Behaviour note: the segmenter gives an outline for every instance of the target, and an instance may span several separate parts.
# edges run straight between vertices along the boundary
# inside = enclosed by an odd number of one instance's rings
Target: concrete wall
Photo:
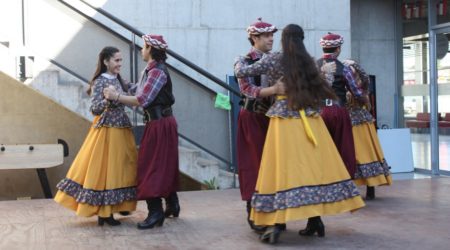
[[[245,29],[259,17],[281,28],[290,23],[297,23],[305,29],[305,43],[312,56],[320,56],[321,49],[318,43],[321,36],[330,31],[337,32],[343,35],[346,39],[343,50],[343,57],[349,57],[351,45],[350,34],[350,0],[301,0],[285,0],[281,1],[265,0],[250,0],[246,1],[232,0],[186,0],[182,1],[172,0],[165,1],[157,0],[142,1],[138,0],[123,1],[119,0],[87,0],[92,4],[102,8],[128,23],[144,33],[158,33],[164,35],[171,49],[209,71],[216,76],[225,80],[226,75],[232,73],[232,67],[234,60],[237,55],[246,53],[250,47]],[[281,31],[275,34],[275,50],[279,50],[279,41],[281,37]],[[122,33],[123,29],[112,22],[109,26]],[[224,91],[214,85],[210,85],[218,91]],[[177,67],[184,68],[181,64],[174,62]],[[202,82],[209,84],[207,80],[200,78]],[[95,16],[100,19],[106,20],[99,15]]]
[[[394,0],[380,0],[376,1],[368,0],[351,0],[351,20],[352,42],[352,58],[360,62],[363,67],[368,73],[376,76],[377,103],[378,117],[378,126],[385,124],[392,128],[395,124],[395,98],[397,91],[397,81],[396,46],[396,40],[395,23],[396,17]]]
[[[123,59],[122,76],[126,79],[130,79],[129,68],[129,61],[130,55],[128,42],[118,38],[56,1],[50,0],[34,0],[25,2],[25,35],[26,55],[32,55],[36,58],[32,69],[34,78],[29,81],[33,87],[37,89],[80,114],[87,114],[87,108],[80,99],[85,98],[84,103],[88,101],[81,84],[74,81],[73,77],[69,77],[64,71],[51,65],[42,63],[46,58],[50,58],[81,76],[87,79],[91,78],[96,65],[97,55],[101,48],[107,45],[117,46],[122,52]],[[178,121],[180,133],[188,137],[226,159],[230,159],[230,149],[228,112],[214,108],[214,92],[206,91],[195,85],[188,78],[172,73],[174,84],[174,92],[176,99],[174,110]],[[21,37],[15,37],[11,35],[4,38],[13,40],[12,45],[8,50],[2,49],[0,55],[14,53],[16,47],[21,47]],[[8,14],[12,19],[17,20],[16,16],[21,16],[21,6],[12,8],[5,4],[14,15]],[[139,71],[145,67],[145,62],[138,56],[137,61]],[[21,20],[14,23],[16,29],[21,30]],[[67,1],[76,4],[80,7],[80,1]],[[84,11],[89,12],[84,5]],[[206,126],[208,129],[198,129]],[[4,5],[3,1],[0,6]]]
[[[0,69],[9,75],[16,76],[16,55],[21,54],[22,37],[21,26],[22,28],[21,19],[21,1],[11,0],[6,0],[0,3],[0,22],[1,26],[0,31],[0,42],[3,44],[0,44]]]
[[[47,169],[47,174],[54,194],[56,185],[65,175],[80,147],[83,142],[89,128],[90,122],[29,87],[1,72],[0,73],[0,112],[1,116],[0,123],[0,144],[19,144],[48,143],[52,144],[57,143],[57,139],[62,139],[68,143],[69,149],[69,156],[64,158],[64,165]],[[27,197],[40,198],[44,197],[37,174],[35,170],[0,170],[0,200],[9,199],[14,199],[18,197]]]

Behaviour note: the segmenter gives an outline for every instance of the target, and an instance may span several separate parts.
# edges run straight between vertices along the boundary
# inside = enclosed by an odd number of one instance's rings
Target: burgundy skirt
[[[237,140],[237,156],[238,166],[239,182],[242,200],[250,200],[255,190],[256,183],[258,176],[259,168],[269,122],[269,118],[263,114],[260,114],[241,109],[238,119]]]
[[[322,109],[321,115],[330,134],[333,140],[350,175],[353,178],[356,171],[356,161],[355,150],[352,131],[352,126],[350,116],[346,108],[332,105],[334,106],[327,106]]]
[[[178,139],[177,124],[174,116],[169,116],[158,120],[147,122],[141,141],[138,156],[137,183],[137,200],[145,200],[151,198],[164,197],[168,197],[170,193],[177,191],[179,187],[179,166]]]

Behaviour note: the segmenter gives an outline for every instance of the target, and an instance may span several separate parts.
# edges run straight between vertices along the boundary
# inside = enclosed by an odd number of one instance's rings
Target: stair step
[[[198,159],[197,157],[197,164],[203,167],[212,166],[217,166],[220,164],[216,161],[207,159],[199,157]]]

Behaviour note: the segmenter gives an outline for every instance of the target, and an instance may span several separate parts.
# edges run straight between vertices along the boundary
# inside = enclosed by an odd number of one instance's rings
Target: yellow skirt
[[[365,205],[356,186],[351,179],[328,131],[321,116],[307,118],[314,136],[317,142],[317,147],[309,140],[306,134],[304,125],[301,119],[293,119],[271,118],[266,139],[255,193],[252,198],[252,208],[251,219],[258,225],[270,225],[317,216],[337,214],[358,209]]]
[[[67,208],[75,211],[77,215],[87,217],[95,215],[103,217],[108,217],[113,213],[121,211],[134,211],[136,208],[136,181],[137,159],[137,151],[133,134],[130,128],[115,128],[103,127],[97,128],[91,127],[89,132],[84,142],[72,164],[65,178],[57,186],[59,190],[54,199],[58,203]],[[93,124],[97,121],[98,117],[95,117]]]
[[[375,127],[373,123],[363,123],[352,127],[356,154],[357,167],[354,180],[355,184],[360,185],[374,186],[387,185],[391,185],[392,181],[392,178],[390,174],[389,168],[383,154],[376,131]]]

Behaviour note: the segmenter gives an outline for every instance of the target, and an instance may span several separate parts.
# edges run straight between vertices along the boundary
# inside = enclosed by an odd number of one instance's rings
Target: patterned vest
[[[155,67],[161,70],[165,73],[167,77],[167,81],[166,83],[161,89],[156,97],[153,101],[148,107],[144,107],[147,109],[157,106],[168,107],[172,106],[175,102],[175,99],[172,92],[172,84],[170,75],[168,70],[165,64],[164,63],[160,63],[158,62]]]

